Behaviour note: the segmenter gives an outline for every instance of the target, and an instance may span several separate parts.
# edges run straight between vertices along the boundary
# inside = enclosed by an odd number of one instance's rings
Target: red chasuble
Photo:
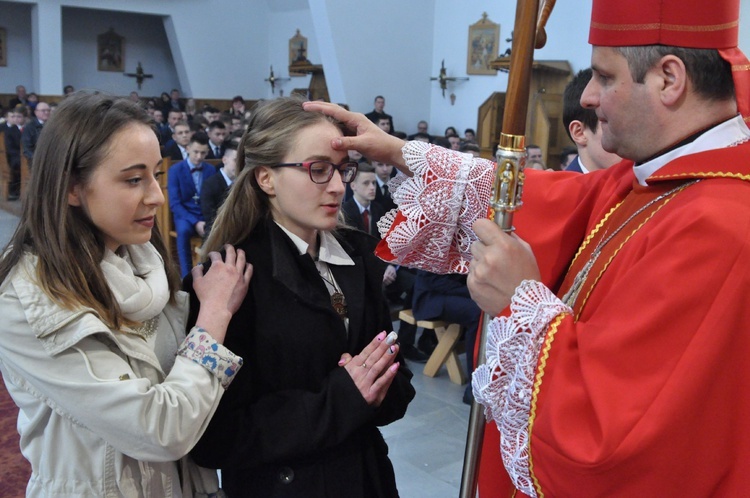
[[[750,144],[683,156],[665,165],[647,180],[648,188],[634,183],[631,162],[623,162],[608,170],[585,175],[528,171],[523,207],[514,219],[518,235],[531,244],[540,267],[543,283],[562,298],[597,246],[601,249],[570,312],[557,315],[545,331],[534,378],[534,395],[529,413],[530,453],[528,465],[536,496],[595,497],[674,496],[686,497],[743,496],[750,485],[750,377],[744,376],[750,338]],[[513,489],[500,457],[498,432],[494,423],[487,425],[480,469],[480,498],[523,496]],[[391,251],[381,245],[381,256]]]

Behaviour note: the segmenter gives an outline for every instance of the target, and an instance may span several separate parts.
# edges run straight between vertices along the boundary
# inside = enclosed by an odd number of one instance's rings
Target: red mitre
[[[718,48],[721,56],[731,64],[739,110],[747,121],[750,116],[750,63],[738,47],[740,0],[594,0],[593,4],[589,43],[596,46],[620,47],[658,44],[689,48]]]

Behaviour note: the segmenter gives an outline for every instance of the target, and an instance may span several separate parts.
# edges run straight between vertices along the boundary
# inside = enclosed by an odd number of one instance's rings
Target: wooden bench
[[[436,376],[444,363],[447,368],[450,380],[455,384],[464,385],[467,381],[467,377],[458,358],[458,350],[461,327],[457,324],[438,320],[416,320],[411,309],[400,311],[398,316],[400,320],[424,329],[434,330],[438,339],[438,343],[423,369],[423,374],[432,377]]]

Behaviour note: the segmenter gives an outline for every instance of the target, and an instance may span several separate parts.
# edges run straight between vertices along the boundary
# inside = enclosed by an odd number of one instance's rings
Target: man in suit
[[[166,125],[160,128],[160,141],[165,147],[169,147],[173,138],[175,127],[178,122],[182,120],[182,112],[178,109],[170,109],[166,117],[167,119]]]
[[[377,229],[377,222],[385,212],[384,208],[375,200],[378,189],[378,178],[375,171],[375,167],[368,163],[364,162],[359,164],[357,175],[350,185],[353,192],[353,197],[342,204],[342,210],[348,224],[379,238],[381,238]],[[414,283],[414,273],[406,268],[400,268],[395,265],[388,265],[384,274],[383,281],[385,294],[390,304],[403,304],[407,309],[411,306]],[[406,359],[422,363],[427,361],[429,355],[415,347],[416,327],[401,320],[399,327],[401,351]]]
[[[28,105],[28,101],[26,88],[22,85],[16,85],[16,96],[10,100],[9,105],[10,108],[14,108],[19,105],[23,105],[24,106]]]
[[[230,143],[226,146],[222,160],[222,165],[217,174],[210,177],[204,182],[200,195],[200,203],[203,217],[206,222],[204,240],[209,235],[218,211],[229,192],[230,188],[236,177],[237,171],[236,167],[237,149],[235,145]]]
[[[395,130],[392,116],[384,112],[385,100],[383,96],[377,95],[374,100],[374,110],[364,115],[371,121],[376,124],[378,124],[379,119],[383,118],[388,119],[389,123],[389,132],[393,132]]]
[[[10,110],[7,115],[7,126],[4,135],[6,153],[6,157],[9,168],[10,175],[8,189],[8,200],[13,201],[18,199],[20,195],[21,144],[22,132],[22,127],[24,119],[24,112],[22,107],[17,107]]]
[[[372,161],[372,164],[375,170],[377,184],[375,200],[377,202],[383,207],[386,212],[396,208],[396,203],[392,200],[387,183],[391,178],[394,171],[394,167],[385,163],[376,161]]]
[[[208,130],[209,146],[208,154],[205,159],[221,159],[223,156],[223,144],[228,132],[226,125],[221,120],[215,120],[209,124]]]
[[[618,155],[604,150],[601,143],[602,131],[601,125],[594,109],[582,107],[580,101],[584,90],[592,76],[592,69],[588,68],[578,72],[565,88],[563,96],[563,122],[567,133],[576,146],[578,155],[564,170],[584,173],[607,168],[621,161]]]
[[[168,157],[174,160],[181,161],[188,158],[187,147],[193,134],[190,127],[186,121],[178,121],[174,126],[174,132],[172,135],[171,145],[167,146],[164,148],[162,157]]]
[[[182,278],[188,274],[192,265],[192,258],[190,240],[195,235],[203,236],[205,232],[205,223],[200,204],[200,194],[203,182],[216,173],[216,169],[204,161],[208,152],[208,139],[205,134],[197,133],[190,140],[187,149],[189,158],[172,166],[168,172],[168,188],[169,204],[177,234],[177,250]]]
[[[30,167],[36,145],[36,144],[45,122],[49,119],[51,110],[49,105],[45,102],[39,102],[34,110],[35,118],[30,121],[24,128],[22,135],[23,154],[29,161],[29,165]]]
[[[180,91],[177,89],[172,89],[170,93],[170,100],[169,105],[170,109],[175,109],[181,112],[185,110],[185,101],[181,97]]]
[[[367,163],[360,163],[356,177],[351,183],[353,197],[342,204],[342,210],[348,224],[380,239],[376,224],[379,219],[385,212],[382,206],[375,201],[377,185],[376,176],[373,166]]]

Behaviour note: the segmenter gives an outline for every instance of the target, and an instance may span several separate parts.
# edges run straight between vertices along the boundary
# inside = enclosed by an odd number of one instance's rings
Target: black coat
[[[330,296],[309,254],[300,255],[290,238],[273,222],[261,222],[238,247],[244,249],[254,269],[249,292],[243,304],[230,323],[224,345],[244,358],[244,365],[225,394],[211,423],[192,453],[198,465],[222,469],[223,486],[230,497],[306,497],[398,497],[392,466],[387,456],[387,447],[377,427],[400,419],[416,393],[410,383],[411,373],[400,356],[401,368],[380,407],[376,409],[367,405],[348,373],[337,364],[342,353],[358,354],[380,331],[392,329],[387,307],[381,289],[384,266],[372,253],[374,239],[354,230],[341,229],[339,239],[356,266],[331,266],[333,274],[347,301],[350,323],[348,335],[341,319],[330,304]],[[195,318],[198,302],[191,293],[191,323]]]

